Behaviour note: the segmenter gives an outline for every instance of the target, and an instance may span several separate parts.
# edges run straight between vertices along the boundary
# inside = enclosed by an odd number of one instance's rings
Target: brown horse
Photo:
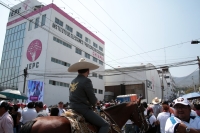
[[[119,104],[120,105],[113,106],[104,110],[105,115],[109,118],[113,125],[117,126],[120,130],[124,126],[128,119],[132,120],[140,129],[141,132],[145,132],[148,128],[148,125],[145,118],[144,117],[144,107],[141,105],[140,100],[136,102],[131,102]],[[27,123],[23,126],[20,132],[21,133],[71,133],[71,128],[69,120],[64,117],[53,116],[50,116],[46,117],[39,117],[34,120]],[[112,126],[112,133],[116,133]],[[97,130],[94,132],[98,132]]]

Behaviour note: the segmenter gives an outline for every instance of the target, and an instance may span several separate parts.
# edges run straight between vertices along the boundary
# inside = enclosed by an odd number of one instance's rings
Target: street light
[[[196,40],[192,40],[191,43],[192,44],[196,44],[200,43],[200,41]]]

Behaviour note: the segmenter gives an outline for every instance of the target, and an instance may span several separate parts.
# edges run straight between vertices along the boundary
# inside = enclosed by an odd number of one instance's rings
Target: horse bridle
[[[139,120],[136,122],[134,123],[142,123],[142,125],[140,129],[140,132],[143,132],[141,133],[145,132],[145,125],[146,119],[142,117],[144,112],[142,112],[140,108],[141,108],[142,104],[138,105],[137,104],[137,109],[135,110],[134,111],[131,116],[130,118],[133,118],[135,113],[137,116],[139,113]],[[137,112],[136,113],[136,111],[137,111]],[[142,130],[141,131],[141,129],[142,129]]]
[[[121,130],[117,124],[108,113],[106,113],[102,108],[103,113],[111,120],[115,123],[113,125],[112,123],[110,120],[111,123],[109,124],[112,124],[111,126],[117,133],[121,133]]]

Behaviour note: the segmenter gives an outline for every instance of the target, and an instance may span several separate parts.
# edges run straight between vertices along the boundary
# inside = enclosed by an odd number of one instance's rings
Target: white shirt
[[[149,121],[153,128],[154,127],[156,126],[152,124],[155,122],[156,122],[156,118],[152,113],[152,115],[149,119]],[[148,118],[147,121],[148,123]]]
[[[32,109],[28,108],[28,109],[22,111],[23,122],[21,123],[25,124],[25,123],[34,119],[37,117],[37,113],[35,109],[34,108]]]
[[[190,116],[198,116],[196,112],[193,110],[191,110]]]
[[[167,120],[170,116],[170,113],[168,112],[161,112],[160,114],[159,112],[157,119],[160,123],[160,131],[161,133],[165,133],[165,125]],[[172,113],[171,116],[173,115]]]
[[[13,123],[14,125],[13,121],[12,116],[7,112],[5,112],[0,118],[0,133],[13,133]]]
[[[64,113],[67,111],[64,109],[57,108],[59,109],[59,114],[57,115],[61,116],[63,112]]]
[[[176,117],[172,116],[173,117],[168,118],[166,122],[165,129],[165,133],[174,133],[174,128],[177,124],[181,122],[181,120]],[[195,119],[190,118],[190,122],[189,123],[184,121],[182,121],[187,127],[195,129],[200,129],[200,118],[199,117],[195,117]]]

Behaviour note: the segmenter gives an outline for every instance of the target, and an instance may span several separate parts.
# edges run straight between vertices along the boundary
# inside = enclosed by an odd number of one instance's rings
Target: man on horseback
[[[94,70],[100,67],[92,63],[86,61],[83,58],[79,60],[79,62],[72,65],[68,68],[68,72],[78,72],[78,76],[71,82],[69,90],[70,92],[69,100],[70,102],[70,108],[74,110],[83,115],[83,116],[86,120],[92,124],[93,124],[100,128],[98,133],[108,133],[109,131],[109,124],[93,111],[92,108],[94,109],[98,101],[94,93],[93,86],[91,81],[88,77],[90,70]]]

